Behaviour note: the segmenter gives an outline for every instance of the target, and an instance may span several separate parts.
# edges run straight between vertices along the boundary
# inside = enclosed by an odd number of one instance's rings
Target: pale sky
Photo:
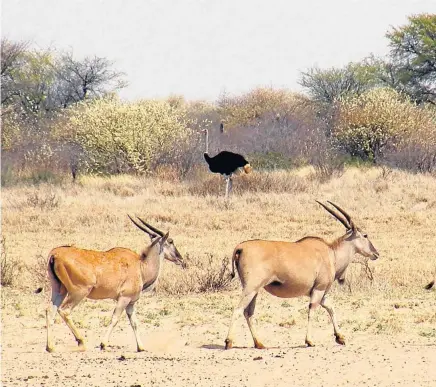
[[[422,13],[436,13],[436,0],[308,0],[304,1],[274,0],[263,1],[255,0],[75,0],[2,0],[1,34],[9,39],[31,41],[36,47],[72,50],[76,58],[80,59],[87,55],[97,55],[115,61],[115,68],[126,73],[129,86],[120,92],[121,98],[131,99],[163,97],[173,94],[183,94],[186,98],[216,100],[223,91],[232,94],[244,92],[258,86],[284,87],[297,91],[302,90],[297,83],[300,72],[314,66],[324,68],[343,65],[351,61],[358,61],[371,54],[384,55],[388,54],[388,42],[384,35],[391,27],[406,24],[408,15]]]

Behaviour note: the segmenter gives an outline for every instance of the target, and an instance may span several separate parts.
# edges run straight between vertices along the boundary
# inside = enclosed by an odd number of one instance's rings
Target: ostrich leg
[[[226,193],[225,198],[228,199],[230,194],[231,194],[232,190],[232,175],[230,175],[226,177]]]

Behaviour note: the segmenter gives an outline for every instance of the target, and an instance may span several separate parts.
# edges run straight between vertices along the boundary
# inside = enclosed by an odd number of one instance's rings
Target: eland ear
[[[159,244],[161,247],[163,243],[161,243],[161,239],[163,238],[157,238],[157,237],[153,239],[153,237],[150,238],[152,238],[152,242],[150,246],[150,248],[154,247],[155,245],[159,243]]]
[[[165,235],[161,237],[159,242],[162,246],[165,243],[168,238],[169,234],[169,230]]]

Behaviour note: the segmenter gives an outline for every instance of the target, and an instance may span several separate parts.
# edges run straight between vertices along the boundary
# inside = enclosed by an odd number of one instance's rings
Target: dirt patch
[[[152,298],[143,301],[137,315],[141,322],[140,331],[146,348],[146,352],[136,353],[134,336],[125,315],[115,329],[108,349],[103,352],[98,347],[105,330],[100,318],[111,314],[111,302],[85,303],[72,315],[87,339],[87,352],[78,352],[75,341],[65,324],[58,322],[54,327],[56,353],[45,353],[45,324],[43,316],[44,303],[40,299],[29,296],[26,306],[19,310],[13,304],[7,304],[3,316],[2,349],[2,381],[4,386],[264,386],[434,386],[436,379],[434,360],[436,352],[436,340],[430,324],[421,330],[427,334],[419,334],[417,330],[394,335],[388,330],[379,332],[363,327],[368,322],[375,303],[360,306],[359,322],[362,326],[360,332],[350,319],[344,318],[355,315],[352,304],[339,301],[343,330],[347,340],[346,346],[337,345],[334,340],[330,323],[322,311],[317,312],[318,319],[314,325],[315,348],[307,348],[303,345],[306,327],[302,300],[291,300],[283,308],[280,300],[263,294],[259,307],[258,327],[262,340],[269,348],[265,350],[254,350],[247,328],[241,318],[233,350],[225,351],[223,347],[230,311],[226,303],[238,294],[234,292],[199,298],[187,297],[182,301],[176,299]],[[281,326],[277,321],[290,318],[292,314],[297,322],[291,326]],[[172,313],[160,315],[153,310],[166,307]],[[225,301],[226,311],[220,312],[219,300]],[[271,319],[264,313],[269,308],[273,310]],[[403,322],[408,320],[403,315],[398,315]],[[403,300],[401,305],[408,306],[407,300]],[[433,293],[426,295],[431,302]],[[397,311],[404,309],[392,307]]]

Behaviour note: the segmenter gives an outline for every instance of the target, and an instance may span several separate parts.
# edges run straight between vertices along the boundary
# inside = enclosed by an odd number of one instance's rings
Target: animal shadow
[[[278,346],[269,346],[265,348],[265,350],[274,349],[283,349],[281,350],[290,349],[294,349],[307,348],[307,346],[305,345],[297,345],[293,346],[284,347]],[[200,348],[212,350],[225,350],[225,346],[224,345],[214,344],[205,344],[200,347]],[[233,346],[232,349],[240,350],[243,349],[256,349],[252,346]],[[262,349],[257,351],[262,352]]]

